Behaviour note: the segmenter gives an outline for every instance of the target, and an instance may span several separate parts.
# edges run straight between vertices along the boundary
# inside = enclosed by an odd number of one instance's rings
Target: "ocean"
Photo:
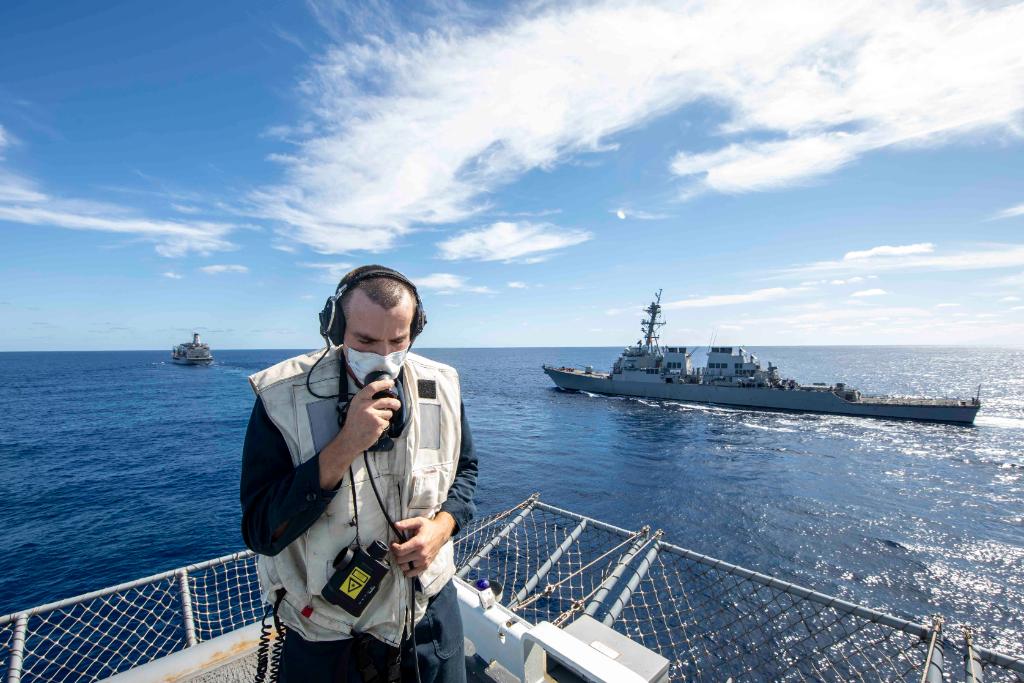
[[[767,347],[750,349],[802,383],[844,381],[864,392],[967,397],[981,385],[982,409],[973,427],[756,411],[560,392],[541,371],[541,364],[610,366],[619,348],[426,349],[421,352],[460,370],[466,408],[481,461],[477,500],[481,514],[502,510],[536,491],[550,503],[632,529],[649,524],[680,545],[908,618],[924,620],[934,612],[978,628],[980,644],[1024,654],[1024,349],[912,347]],[[238,494],[241,446],[253,398],[246,376],[298,352],[286,350],[217,350],[212,367],[174,366],[165,351],[38,353],[0,353],[0,511],[7,551],[0,555],[0,615],[243,549]]]

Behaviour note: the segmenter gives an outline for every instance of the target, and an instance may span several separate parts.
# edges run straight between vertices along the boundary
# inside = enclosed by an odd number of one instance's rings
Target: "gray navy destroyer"
[[[642,322],[643,338],[633,346],[625,348],[609,373],[566,367],[543,366],[544,372],[563,390],[712,404],[759,409],[825,413],[882,418],[972,424],[980,407],[980,398],[960,399],[910,398],[865,395],[843,383],[802,385],[792,379],[782,378],[777,367],[769,363],[766,369],[755,355],[737,346],[713,346],[709,348],[705,367],[694,367],[687,347],[659,346],[658,329],[663,326],[659,291],[645,311],[647,316]]]

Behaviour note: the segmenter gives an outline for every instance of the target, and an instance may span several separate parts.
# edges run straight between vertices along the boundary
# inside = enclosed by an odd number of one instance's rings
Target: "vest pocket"
[[[414,516],[430,516],[438,510],[442,501],[441,484],[441,469],[437,466],[427,466],[413,472],[411,478],[411,489],[409,503],[410,514]]]
[[[423,593],[427,597],[431,597],[439,593],[455,574],[453,543],[450,539],[442,547],[432,562],[419,577]]]

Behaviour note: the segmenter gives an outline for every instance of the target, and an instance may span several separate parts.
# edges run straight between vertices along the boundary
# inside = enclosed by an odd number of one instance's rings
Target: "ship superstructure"
[[[193,333],[193,338],[191,342],[179,344],[172,348],[172,361],[176,363],[185,364],[208,364],[213,362],[213,357],[208,344],[201,341],[199,333]]]
[[[646,316],[641,323],[642,338],[634,345],[625,348],[609,373],[595,372],[590,366],[583,370],[566,367],[542,366],[558,387],[566,390],[716,404],[774,410],[785,410],[972,424],[980,407],[980,398],[960,399],[903,398],[865,395],[844,383],[801,385],[796,380],[783,378],[777,367],[769,362],[766,368],[754,354],[739,346],[709,346],[705,366],[695,367],[689,349],[679,346],[660,346],[658,330],[666,323],[661,319],[660,289],[651,304],[645,309]]]

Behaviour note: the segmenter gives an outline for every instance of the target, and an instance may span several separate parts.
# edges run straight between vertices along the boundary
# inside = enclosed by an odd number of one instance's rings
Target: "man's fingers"
[[[384,378],[374,381],[364,386],[360,393],[365,393],[367,397],[372,398],[373,395],[381,391],[391,389],[394,385],[394,381],[389,378]]]
[[[371,405],[372,409],[381,410],[398,411],[401,407],[400,401],[394,398],[382,398],[374,401]]]
[[[411,531],[415,534],[428,520],[422,517],[415,517],[398,521],[396,525],[401,531]]]
[[[408,561],[417,557],[422,557],[425,544],[419,540],[414,538],[401,544],[392,544],[392,552],[396,559],[400,561]]]

